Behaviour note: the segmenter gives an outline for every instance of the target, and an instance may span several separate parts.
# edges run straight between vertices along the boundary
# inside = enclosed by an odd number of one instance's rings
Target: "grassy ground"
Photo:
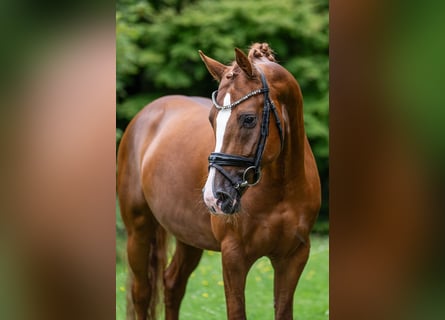
[[[206,320],[213,320],[226,319],[226,311],[222,277],[220,253],[206,251],[198,267],[191,276],[187,287],[187,291],[181,307],[181,319]],[[294,303],[294,318],[301,320],[324,320],[329,318],[329,297],[328,279],[329,251],[328,236],[313,236],[312,237],[312,248],[310,258],[301,278],[295,294]],[[259,320],[273,319],[273,271],[268,258],[262,258],[255,263],[248,275],[246,293],[246,307],[248,319]],[[126,274],[127,268],[122,259],[118,259],[116,270],[116,319],[120,320],[125,319]],[[118,256],[123,256],[123,241],[118,239]]]

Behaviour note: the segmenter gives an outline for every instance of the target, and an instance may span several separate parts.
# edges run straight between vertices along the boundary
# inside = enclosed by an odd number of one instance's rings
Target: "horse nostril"
[[[227,214],[231,214],[235,213],[238,209],[238,207],[233,203],[235,202],[231,196],[226,192],[220,190],[220,191],[215,192],[215,195],[217,200],[216,202],[223,212]]]
[[[217,191],[215,193],[217,200],[217,204],[220,205],[222,211],[226,213],[230,213],[230,214],[234,212],[233,204],[233,200],[231,196],[226,192],[222,191]]]
[[[230,197],[231,196],[227,193],[223,191],[217,191],[216,194],[217,199],[220,201],[225,201],[229,199]]]

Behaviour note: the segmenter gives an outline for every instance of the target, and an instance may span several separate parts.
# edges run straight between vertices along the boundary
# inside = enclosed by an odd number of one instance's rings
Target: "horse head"
[[[284,138],[282,108],[278,99],[278,94],[267,79],[272,73],[273,65],[277,65],[272,53],[267,44],[254,44],[251,49],[248,56],[238,48],[235,49],[236,60],[228,66],[206,56],[200,51],[200,55],[210,73],[219,83],[218,90],[212,94],[213,106],[209,115],[209,119],[215,134],[215,148],[209,157],[209,174],[203,192],[204,200],[212,214],[233,214],[239,212],[241,208],[241,198],[248,188],[260,183],[263,168],[278,158],[283,146]]]

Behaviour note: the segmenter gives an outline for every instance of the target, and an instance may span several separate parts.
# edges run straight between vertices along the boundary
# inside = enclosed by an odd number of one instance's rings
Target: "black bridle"
[[[269,130],[270,111],[272,110],[275,118],[277,128],[279,132],[281,147],[283,147],[283,131],[277,110],[269,95],[269,88],[262,70],[258,70],[261,76],[262,85],[263,87],[249,93],[240,99],[228,105],[222,106],[217,103],[216,98],[218,92],[217,90],[212,93],[212,98],[214,106],[218,109],[231,109],[235,107],[251,97],[260,94],[264,94],[264,105],[260,136],[255,155],[253,158],[217,152],[212,152],[208,158],[209,164],[209,168],[212,167],[219,171],[224,177],[230,181],[235,190],[241,193],[241,188],[257,185],[261,178],[261,162]],[[245,167],[242,180],[232,178],[228,172],[223,168],[226,166]],[[249,171],[254,174],[254,182],[251,183],[247,180]]]

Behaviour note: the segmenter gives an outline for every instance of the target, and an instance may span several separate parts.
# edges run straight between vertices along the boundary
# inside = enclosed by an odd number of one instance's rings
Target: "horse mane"
[[[276,62],[275,56],[274,55],[274,51],[270,48],[268,43],[254,43],[250,48],[248,55],[249,60],[253,61],[256,59],[260,60],[267,59],[267,60],[272,62]]]

